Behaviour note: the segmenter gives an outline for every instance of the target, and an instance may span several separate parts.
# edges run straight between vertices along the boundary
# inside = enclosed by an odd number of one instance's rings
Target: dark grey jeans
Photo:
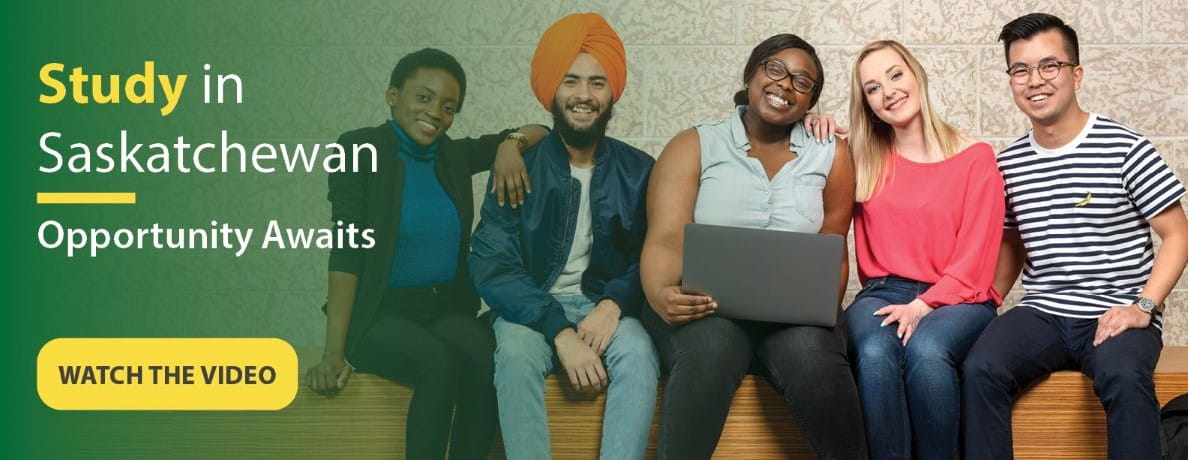
[[[735,391],[755,360],[757,369],[783,396],[809,445],[820,459],[867,459],[867,454],[858,395],[846,352],[844,326],[840,308],[837,328],[828,328],[733,320],[712,316],[674,327],[667,324],[649,308],[644,308],[641,319],[655,341],[668,375],[661,408],[658,447],[659,459],[710,459],[720,438]]]

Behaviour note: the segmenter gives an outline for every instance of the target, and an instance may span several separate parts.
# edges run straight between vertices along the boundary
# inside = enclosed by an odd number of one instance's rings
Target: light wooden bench
[[[406,410],[411,394],[410,389],[371,375],[357,374],[339,396],[329,399],[302,388],[293,403],[282,411],[267,412],[52,412],[56,434],[70,438],[59,443],[50,441],[45,447],[47,457],[78,455],[76,450],[55,450],[69,446],[87,445],[87,455],[118,458],[161,458],[162,446],[169,445],[172,453],[189,458],[222,458],[233,452],[233,458],[376,459],[403,458]],[[1017,404],[1014,413],[1015,452],[1018,459],[1105,459],[1105,416],[1087,378],[1076,372],[1060,372],[1030,388]],[[740,459],[813,458],[781,399],[761,378],[748,376],[739,387],[715,459]],[[568,386],[554,377],[548,380],[548,402],[554,459],[596,459],[598,452],[604,395],[589,401],[571,401],[564,396]],[[1188,390],[1188,347],[1165,348],[1155,377],[1161,404]],[[320,351],[298,350],[302,369],[313,366]],[[496,441],[491,458],[502,458],[502,448]],[[654,447],[649,449],[649,458],[655,458]]]
[[[291,439],[277,445],[279,455],[309,453],[311,449],[325,450],[325,439],[335,435],[346,446],[352,458],[403,458],[405,415],[411,392],[406,388],[373,375],[357,374],[338,397],[326,398],[302,388],[294,402],[280,414],[304,426],[320,428],[315,445],[303,445],[302,439]],[[1105,414],[1092,389],[1091,381],[1078,372],[1064,371],[1055,374],[1026,391],[1016,404],[1013,417],[1016,459],[1081,459],[1106,458]],[[812,454],[778,394],[760,377],[747,375],[736,394],[727,423],[714,458],[726,459],[812,458]],[[547,380],[546,402],[548,406],[553,455],[559,459],[597,459],[605,394],[595,398],[575,401],[568,398],[569,386],[556,375]],[[1157,392],[1161,405],[1179,394],[1188,393],[1188,347],[1168,347],[1164,351],[1156,371]],[[655,423],[647,458],[655,458]],[[498,440],[492,452],[492,458],[504,458]],[[302,368],[312,365],[313,361],[303,360]]]

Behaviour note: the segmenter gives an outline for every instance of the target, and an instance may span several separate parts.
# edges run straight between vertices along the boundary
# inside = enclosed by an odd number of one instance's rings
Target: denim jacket
[[[525,153],[524,160],[533,190],[518,208],[502,207],[489,195],[481,207],[481,220],[473,235],[469,257],[470,275],[479,294],[498,315],[507,321],[528,326],[542,333],[550,342],[563,328],[575,326],[566,318],[562,306],[548,292],[566,264],[574,237],[580,199],[580,183],[571,177],[568,152],[556,131]],[[595,302],[608,298],[616,302],[624,315],[637,316],[644,301],[639,276],[639,259],[646,230],[646,189],[654,159],[645,153],[618,140],[604,137],[597,146],[590,188],[591,226],[593,241],[589,266],[582,275],[581,291]]]

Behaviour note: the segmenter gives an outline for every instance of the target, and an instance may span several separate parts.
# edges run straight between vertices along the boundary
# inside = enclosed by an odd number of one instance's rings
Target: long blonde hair
[[[899,54],[916,78],[919,86],[920,114],[922,118],[925,141],[930,145],[935,142],[940,148],[945,159],[956,154],[961,142],[961,133],[944,121],[932,107],[928,93],[928,82],[926,73],[921,65],[903,45],[893,40],[879,40],[868,44],[860,52],[853,66],[849,117],[851,126],[850,146],[854,159],[856,179],[856,202],[866,202],[893,176],[893,162],[890,153],[894,140],[894,131],[892,127],[878,118],[867,103],[859,73],[859,66],[866,57],[879,50],[890,48]]]

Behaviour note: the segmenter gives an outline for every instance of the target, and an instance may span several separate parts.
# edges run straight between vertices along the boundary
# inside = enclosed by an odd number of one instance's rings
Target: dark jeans
[[[735,320],[712,316],[675,327],[668,325],[649,308],[643,308],[642,321],[655,341],[668,375],[662,405],[657,450],[661,459],[693,460],[710,458],[720,438],[735,391],[750,367],[753,358],[757,358],[767,379],[784,397],[806,440],[820,459],[865,459],[867,455],[857,392],[845,352],[843,319],[839,308],[839,325],[833,329]]]
[[[965,459],[1012,459],[1011,409],[1014,399],[1022,389],[1038,379],[1058,370],[1079,369],[1093,380],[1095,392],[1101,400],[1107,415],[1108,453],[1110,459],[1161,459],[1160,410],[1154,390],[1153,373],[1162,347],[1161,332],[1153,326],[1127,330],[1095,347],[1091,346],[1098,320],[1060,317],[1028,307],[1017,307],[995,319],[985,330],[970,352],[964,364],[965,381],[963,386]]]
[[[493,383],[493,357],[495,342],[490,325],[457,308],[448,294],[436,294],[427,291],[410,293],[406,290],[389,290],[381,310],[361,341],[359,348],[350,358],[360,370],[414,386],[414,393],[409,405],[406,428],[406,458],[413,460],[428,459],[439,460],[445,457],[448,444],[451,459],[486,459],[497,423],[497,407]]]
[[[867,440],[872,459],[954,459],[958,457],[961,390],[958,369],[980,333],[995,316],[995,307],[992,302],[943,306],[924,316],[906,345],[897,336],[898,323],[882,325],[887,316],[874,316],[874,312],[891,304],[908,304],[932,285],[897,277],[870,279],[846,311],[851,357],[854,367],[865,419]]]

